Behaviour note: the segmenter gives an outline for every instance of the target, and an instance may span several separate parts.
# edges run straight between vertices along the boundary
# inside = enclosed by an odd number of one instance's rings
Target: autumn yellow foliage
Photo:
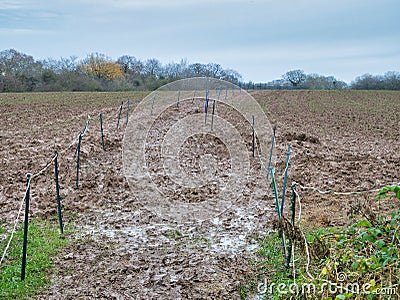
[[[124,77],[121,65],[112,61],[101,55],[96,55],[92,54],[86,59],[86,63],[82,64],[82,69],[91,76],[95,77],[99,79],[107,80],[111,80],[120,78]]]

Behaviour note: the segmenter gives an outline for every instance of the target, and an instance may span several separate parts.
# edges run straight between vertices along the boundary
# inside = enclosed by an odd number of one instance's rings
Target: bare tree
[[[343,89],[347,87],[346,83],[338,80],[333,76],[325,76],[317,74],[311,73],[313,74],[307,74],[306,79],[302,85],[303,89],[322,90]]]
[[[197,77],[201,76],[205,76],[206,71],[206,67],[204,64],[198,63],[192,63],[194,64],[190,64],[188,67],[190,75],[190,76]]]
[[[75,72],[77,69],[79,64],[77,56],[71,56],[68,58],[61,57],[59,60],[51,58],[46,59],[41,61],[42,64],[45,69],[49,69],[56,73],[57,74],[61,74],[67,72]]]
[[[214,63],[203,64],[199,63],[189,64],[186,59],[164,65],[158,60],[154,58],[143,61],[129,55],[120,56],[116,61],[104,54],[98,53],[92,53],[81,61],[75,56],[57,59],[50,58],[38,61],[31,56],[12,49],[0,51],[0,92],[25,91],[97,91],[155,89],[164,84],[175,80],[197,76],[206,76],[223,79],[236,83],[242,78],[239,73],[230,69],[223,69],[221,65]]]
[[[219,79],[227,80],[225,81],[231,82],[236,84],[240,81],[242,80],[242,76],[236,71],[231,69],[227,69],[225,70],[224,71],[224,75]]]
[[[206,72],[207,76],[214,78],[220,78],[222,74],[223,70],[223,69],[220,64],[214,63],[208,63],[206,66]]]
[[[143,76],[145,75],[145,67],[144,63],[135,57],[133,56],[127,55],[123,55],[125,56],[122,56],[117,59],[117,63],[121,65],[123,72],[127,74],[131,74],[134,73],[138,75]]]
[[[1,90],[4,91],[33,91],[39,83],[42,70],[42,63],[35,61],[33,57],[17,51],[13,49],[9,49],[0,52],[0,65],[1,85],[2,83]]]
[[[292,70],[287,72],[282,76],[282,77],[291,83],[293,87],[297,87],[298,86],[305,81],[307,76],[306,75],[303,70]]]
[[[162,69],[162,65],[160,61],[154,58],[152,58],[147,60],[146,61],[144,67],[145,67],[146,73],[149,76],[153,76],[157,78],[160,74]]]
[[[400,72],[390,71],[384,74],[385,89],[392,90],[400,90]]]

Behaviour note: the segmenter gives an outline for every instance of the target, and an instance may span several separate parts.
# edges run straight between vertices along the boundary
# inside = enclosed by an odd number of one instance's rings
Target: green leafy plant
[[[382,198],[387,198],[387,194],[390,192],[394,193],[393,197],[395,197],[398,199],[400,199],[400,186],[398,185],[388,185],[380,189],[376,197],[377,200],[384,199]]]
[[[309,289],[298,288],[295,293],[288,292],[284,293],[275,291],[270,294],[263,295],[265,299],[392,299],[400,294],[400,287],[396,286],[400,283],[400,239],[399,235],[400,223],[400,213],[399,209],[393,209],[389,215],[381,216],[372,216],[363,212],[359,214],[361,218],[354,220],[349,226],[341,228],[332,228],[306,232],[305,237],[307,241],[307,251],[298,241],[296,250],[297,256],[295,266],[291,265],[291,269],[281,269],[284,264],[277,234],[271,236],[263,243],[260,252],[265,258],[262,264],[264,269],[259,271],[268,270],[268,281],[277,285],[282,283],[288,286],[295,283],[297,287],[305,286]],[[400,199],[400,186],[386,186],[379,190],[376,199],[395,200]],[[364,217],[368,215],[368,220]],[[312,286],[312,291],[308,288]]]

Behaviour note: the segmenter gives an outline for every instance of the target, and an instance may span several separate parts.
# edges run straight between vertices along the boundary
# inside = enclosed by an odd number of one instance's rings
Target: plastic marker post
[[[287,183],[288,167],[289,167],[290,155],[291,150],[290,148],[290,144],[288,144],[288,148],[286,161],[286,165],[284,175],[284,183],[282,192],[281,209],[281,213],[283,213],[284,202],[286,190]]]
[[[118,131],[120,120],[121,115],[123,106],[123,101],[120,106],[118,117],[116,129]]]
[[[207,117],[208,105],[209,97],[208,99],[209,95],[209,91],[207,89],[206,94],[206,98],[204,107],[205,117],[205,125],[206,123]]]
[[[30,185],[31,175],[29,172],[26,176],[27,180],[26,186],[25,203],[25,207],[24,226],[23,245],[22,256],[21,277],[21,281],[25,280],[26,270],[26,261],[27,247],[28,231],[29,215]]]
[[[56,194],[57,208],[60,231],[61,234],[63,234],[63,229],[62,210],[60,193],[59,179],[58,181],[59,176],[58,163],[58,155],[57,151],[54,152],[55,156],[54,163],[55,176]]]
[[[252,117],[252,156],[254,159],[255,153],[255,131],[254,124],[255,126],[254,121],[254,114]]]
[[[271,139],[271,145],[269,158],[268,162],[267,179],[269,178],[270,174],[272,158],[275,141],[276,131],[276,126],[274,126],[273,129],[273,133]]]
[[[213,103],[212,114],[211,127],[211,131],[213,130],[214,118],[214,114],[215,110],[216,100],[214,100]]]
[[[102,111],[100,114],[100,126],[101,132],[102,144],[102,148],[104,152],[105,149],[105,144],[104,139],[103,126],[102,115]]]
[[[76,188],[80,187],[79,186],[79,176],[80,160],[80,150],[82,139],[82,133],[80,133],[79,138],[77,149],[77,153],[76,168]]]

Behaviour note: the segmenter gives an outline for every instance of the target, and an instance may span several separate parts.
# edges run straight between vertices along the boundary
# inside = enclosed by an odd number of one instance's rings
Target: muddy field
[[[63,202],[66,227],[75,233],[70,236],[77,242],[65,249],[55,261],[55,269],[51,275],[52,284],[37,299],[173,299],[240,298],[239,287],[254,271],[251,261],[257,258],[257,242],[270,232],[275,214],[274,200],[269,189],[254,202],[249,200],[263,178],[258,178],[248,184],[230,207],[203,220],[193,219],[180,222],[158,215],[142,203],[140,191],[132,192],[122,170],[122,146],[125,127],[125,106],[118,132],[116,126],[119,104],[130,97],[132,108],[145,97],[145,93],[47,93],[43,94],[0,94],[0,171],[0,226],[10,229],[16,216],[24,191],[26,173],[36,173],[52,159],[54,149],[59,151],[61,197]],[[400,92],[328,91],[257,91],[251,93],[264,109],[271,124],[277,125],[276,162],[278,186],[282,186],[281,179],[288,142],[293,147],[289,171],[289,184],[295,181],[300,185],[341,192],[369,190],[400,181]],[[299,188],[302,205],[302,222],[305,227],[345,225],[350,207],[358,202],[364,202],[374,197],[374,193],[346,196],[317,193]],[[190,159],[191,155],[208,157],[222,163],[214,171],[221,179],[229,170],[229,154],[219,140],[202,136],[187,139],[182,152],[182,168],[200,172],[199,161]],[[32,182],[31,216],[54,219],[56,211],[52,167],[47,172]],[[168,180],[156,172],[161,166],[156,152],[157,138],[163,131],[163,126],[155,125],[149,137],[151,142],[146,154],[153,177],[160,187],[165,187]],[[75,161],[73,157],[79,131],[83,129],[88,113],[92,118],[82,142],[81,167],[79,188],[75,188]],[[203,197],[215,192],[216,187],[210,184],[207,189],[184,196],[189,204],[202,201]],[[103,111],[106,151],[102,151],[99,124],[99,112]],[[168,116],[174,117],[174,111],[164,113],[163,119],[168,126]],[[168,190],[168,198],[183,197]],[[180,113],[191,113],[182,103]],[[192,145],[205,145],[192,152]],[[257,163],[252,163],[250,169],[258,169]],[[5,243],[5,234],[0,237],[0,243]],[[209,151],[210,147],[219,151]]]

